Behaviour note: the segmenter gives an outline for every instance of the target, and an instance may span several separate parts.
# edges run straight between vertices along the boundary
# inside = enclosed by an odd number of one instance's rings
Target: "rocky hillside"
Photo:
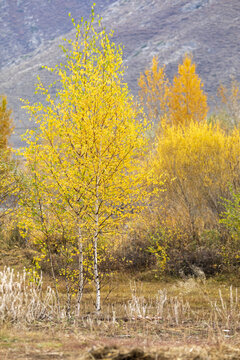
[[[71,13],[76,20],[80,20],[82,16],[86,17],[90,12],[92,1],[80,0],[1,0],[0,5],[0,25],[1,29],[0,36],[0,48],[1,52],[0,63],[0,68],[7,65],[18,62],[20,57],[24,60],[25,56],[35,50],[47,40],[52,40],[60,35],[64,34],[72,29],[72,24],[68,14]],[[115,0],[97,0],[97,10],[100,11]]]
[[[232,76],[240,82],[240,45],[238,38],[240,31],[240,0],[124,0],[110,1],[96,0],[98,9],[102,8],[103,21],[106,27],[114,30],[114,41],[124,45],[124,57],[127,67],[126,78],[133,93],[137,94],[137,80],[140,74],[150,63],[153,55],[158,55],[160,64],[165,64],[168,76],[172,78],[183,55],[187,52],[191,52],[197,65],[197,70],[204,82],[210,101],[215,94],[220,81],[228,86]],[[25,60],[22,56],[16,63],[5,67],[0,73],[0,93],[6,93],[13,108],[16,126],[16,132],[13,142],[15,146],[19,146],[19,135],[27,127],[35,125],[29,125],[26,114],[21,108],[19,97],[26,98],[31,102],[35,100],[34,89],[37,73],[47,83],[52,80],[45,71],[40,69],[43,64],[53,65],[62,60],[62,53],[59,47],[61,37],[51,40],[52,34],[58,35],[65,32],[62,19],[66,19],[67,26],[71,27],[67,13],[79,5],[86,15],[90,10],[89,2],[82,0],[55,1],[40,0],[39,13],[44,18],[48,4],[52,4],[52,15],[60,3],[64,4],[64,9],[59,12],[59,27],[53,32],[50,27],[38,31],[46,37],[39,44],[34,51],[25,54]],[[4,0],[3,3],[15,3],[15,8],[22,3],[37,3],[37,1]],[[47,25],[38,21],[42,29]],[[70,37],[74,34],[70,33],[64,35]],[[10,44],[9,40],[6,44]]]
[[[160,64],[166,64],[167,73],[171,78],[183,56],[186,52],[192,53],[197,66],[197,70],[204,81],[206,91],[213,96],[220,81],[227,84],[232,76],[240,80],[240,44],[239,40],[240,28],[240,0],[234,0],[133,0],[120,0],[110,6],[105,15],[106,23],[111,25],[115,30],[115,37],[117,41],[121,41],[125,46],[125,52],[126,62],[129,68],[127,78],[133,91],[137,91],[137,79],[140,73],[151,61],[153,55],[158,55]]]

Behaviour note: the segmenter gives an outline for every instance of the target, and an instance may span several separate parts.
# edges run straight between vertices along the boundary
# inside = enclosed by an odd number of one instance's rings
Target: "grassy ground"
[[[7,321],[2,324],[0,332],[0,359],[26,359],[30,360],[41,359],[109,359],[121,360],[128,359],[193,359],[197,360],[214,359],[240,359],[240,301],[237,290],[240,285],[240,280],[236,276],[231,279],[227,276],[209,279],[155,279],[151,273],[136,274],[115,274],[107,283],[102,292],[102,310],[100,314],[94,313],[94,289],[90,285],[86,290],[82,305],[82,315],[79,319],[42,321],[36,322],[30,324],[25,321]],[[11,264],[18,270],[27,263],[19,263],[19,258],[26,262],[26,258],[17,250],[13,250],[12,258],[8,252],[2,259],[0,269],[11,260]]]

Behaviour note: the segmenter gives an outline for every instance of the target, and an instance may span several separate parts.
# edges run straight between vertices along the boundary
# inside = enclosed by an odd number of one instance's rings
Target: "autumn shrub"
[[[222,234],[216,229],[202,231],[199,236],[199,239],[193,239],[191,231],[188,225],[183,219],[177,223],[175,219],[163,218],[167,215],[162,210],[162,219],[156,218],[156,224],[146,223],[146,213],[143,215],[142,222],[134,224],[115,253],[116,262],[113,270],[134,271],[139,271],[148,270],[157,277],[164,275],[168,275],[176,277],[198,277],[198,272],[202,270],[206,277],[213,276],[227,269],[226,264],[226,257],[223,253],[223,243],[227,241],[226,233]]]
[[[155,245],[151,250],[157,254],[157,245],[162,246],[161,239],[163,233],[168,236],[167,245],[165,251],[166,265],[172,271],[173,267],[184,268],[187,273],[191,273],[191,266],[195,265],[201,267],[210,275],[222,270],[223,250],[229,239],[219,221],[224,208],[221,198],[230,199],[229,183],[236,189],[239,185],[240,159],[240,134],[237,128],[227,134],[218,124],[210,124],[206,121],[198,123],[193,121],[188,124],[182,125],[173,125],[165,124],[158,136],[155,154],[152,160],[152,165],[157,177],[163,174],[165,190],[158,199],[158,205],[162,210],[159,223],[155,227]],[[159,247],[160,260],[162,255]],[[161,235],[158,229],[160,225]]]
[[[3,228],[1,233],[1,237],[0,244],[1,242],[1,247],[5,247],[3,248],[10,250],[14,248],[22,248],[22,249],[27,247],[27,240],[22,237],[20,232],[19,229],[16,224],[10,224],[6,223],[6,218],[4,222],[2,225]]]
[[[20,229],[18,227],[16,223],[16,218],[14,210],[14,205],[11,212],[10,210],[9,213],[6,207],[6,209],[0,217],[0,250],[9,251],[16,248],[21,249],[23,249],[27,247],[27,239],[24,239],[21,235]]]
[[[224,133],[218,125],[212,125],[205,122],[201,123],[191,122],[189,126],[165,126],[164,131],[159,137],[154,162],[155,172],[164,174],[166,191],[163,195],[163,201],[168,210],[169,215],[181,222],[181,219],[188,224],[192,237],[196,239],[200,246],[201,240],[200,233],[206,229],[210,230],[216,228],[218,223],[219,217],[223,207],[220,201],[221,197],[229,197],[228,183],[233,183],[235,188],[239,182],[240,162],[239,164],[240,146],[239,130],[235,129],[232,133],[228,135]]]

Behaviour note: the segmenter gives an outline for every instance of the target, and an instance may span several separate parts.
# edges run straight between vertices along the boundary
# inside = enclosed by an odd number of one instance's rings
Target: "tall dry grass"
[[[51,287],[44,286],[42,277],[33,281],[25,269],[22,273],[16,273],[13,269],[5,267],[0,273],[0,323],[23,325],[45,324],[64,326],[71,326],[75,329],[81,329],[86,333],[99,333],[111,336],[120,336],[133,337],[135,333],[148,334],[161,334],[166,337],[173,336],[199,337],[206,338],[211,336],[221,337],[225,339],[237,336],[240,330],[240,300],[238,290],[231,287],[228,292],[224,287],[217,289],[217,285],[211,290],[205,281],[190,279],[165,288],[157,288],[155,294],[148,294],[143,288],[143,284],[132,283],[129,290],[125,282],[126,293],[122,292],[122,300],[120,294],[116,300],[111,299],[104,305],[101,312],[95,312],[90,305],[89,299],[84,300],[80,316],[76,317],[74,311],[69,318],[62,305],[60,313],[55,294]],[[127,291],[130,297],[126,298]],[[64,304],[64,294],[61,294],[63,298]]]
[[[51,321],[56,319],[59,315],[58,310],[55,293],[49,285],[44,292],[43,290],[43,280],[41,275],[39,278],[31,278],[25,269],[24,269],[22,273],[18,272],[17,273],[9,267],[5,267],[3,271],[0,271],[0,322],[3,323],[7,322],[14,323],[20,323],[29,324],[34,322],[43,320],[46,321]]]

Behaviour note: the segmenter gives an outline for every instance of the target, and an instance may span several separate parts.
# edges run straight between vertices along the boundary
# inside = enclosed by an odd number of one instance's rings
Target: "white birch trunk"
[[[99,311],[101,310],[101,302],[100,285],[98,269],[97,249],[98,238],[97,231],[94,236],[94,276],[96,288],[96,310]]]
[[[79,251],[78,260],[79,275],[78,284],[78,294],[77,298],[76,315],[79,316],[80,314],[80,310],[81,302],[83,294],[83,250],[82,235],[80,225],[78,228],[78,253]]]
[[[96,290],[96,311],[100,311],[101,309],[101,300],[100,285],[98,269],[98,254],[97,250],[99,231],[99,203],[98,184],[98,179],[97,177],[96,191],[96,195],[95,214],[95,230],[93,242],[94,248],[94,275]]]

